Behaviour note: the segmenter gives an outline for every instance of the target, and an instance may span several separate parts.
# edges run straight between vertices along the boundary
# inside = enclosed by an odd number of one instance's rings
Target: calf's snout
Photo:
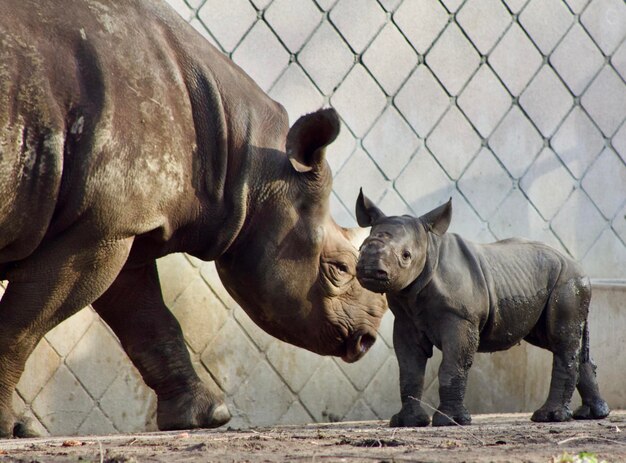
[[[372,291],[379,292],[384,292],[390,281],[390,270],[386,263],[386,258],[388,253],[385,246],[380,242],[376,240],[365,241],[360,251],[359,258],[357,264],[357,278],[361,285]]]
[[[381,265],[377,266],[357,266],[357,277],[361,278],[365,278],[381,280],[389,280],[389,274],[388,270]]]

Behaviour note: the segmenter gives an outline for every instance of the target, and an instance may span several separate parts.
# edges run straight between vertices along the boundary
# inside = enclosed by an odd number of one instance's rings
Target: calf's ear
[[[340,127],[340,121],[337,112],[331,108],[326,108],[300,117],[289,130],[286,142],[286,150],[290,161],[296,171],[301,172],[308,172],[320,167],[324,160],[326,147],[335,140],[339,133]]]
[[[358,225],[361,227],[370,227],[379,219],[385,217],[385,214],[364,195],[361,187],[356,203],[355,211]]]
[[[447,230],[451,222],[452,206],[452,200],[450,197],[449,201],[444,204],[421,216],[420,221],[425,224],[428,230],[439,236],[443,235]]]

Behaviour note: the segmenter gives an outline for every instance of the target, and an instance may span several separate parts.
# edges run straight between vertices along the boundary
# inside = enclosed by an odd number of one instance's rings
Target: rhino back
[[[494,243],[475,246],[489,293],[489,317],[484,326],[481,337],[481,350],[489,351],[507,348],[519,341],[538,323],[553,289],[570,278],[582,276],[582,272],[576,263],[545,244],[518,239],[510,239]]]
[[[224,219],[223,205],[228,201],[232,223],[213,224],[212,232],[235,233],[245,211],[231,207],[242,203],[224,196],[243,197],[248,167],[244,156],[234,160],[228,157],[245,151],[255,119],[271,120],[277,107],[251,80],[160,1],[121,0],[46,2],[30,0],[10,0],[0,3],[0,150],[0,177],[2,193],[9,192],[0,208],[0,263],[27,256],[42,240],[56,236],[78,220],[92,219],[94,234],[119,237],[151,233],[165,240],[204,217],[204,209]],[[231,238],[215,236],[216,248]],[[241,176],[228,173],[228,168],[239,168]],[[228,117],[237,110],[238,118]]]
[[[512,298],[519,296],[530,298],[543,290],[551,291],[562,277],[562,272],[576,274],[581,271],[576,263],[549,246],[542,243],[515,238],[488,244],[476,245],[476,252],[480,259],[484,274],[490,288],[490,295],[497,300]]]

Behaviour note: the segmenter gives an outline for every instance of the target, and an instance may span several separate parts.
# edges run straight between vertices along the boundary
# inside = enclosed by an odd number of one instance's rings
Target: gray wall
[[[542,240],[580,260],[593,278],[626,279],[626,6],[622,0],[169,0],[171,4],[205,36],[246,70],[271,96],[286,106],[292,123],[299,115],[329,104],[337,109],[343,120],[342,134],[327,154],[336,179],[331,208],[339,223],[354,226],[353,209],[359,186],[388,213],[422,213],[452,197],[454,203],[453,230],[482,243],[515,235]],[[388,419],[399,407],[397,364],[393,356],[390,313],[385,318],[377,344],[361,362],[350,365],[288,346],[258,330],[223,290],[212,265],[177,254],[159,262],[167,302],[181,322],[198,372],[210,383],[224,391],[235,415],[232,425],[241,426],[335,420]],[[127,431],[154,428],[154,395],[145,387],[108,329],[88,308],[46,336],[29,362],[14,405],[34,417],[43,431],[55,434]],[[471,373],[467,402],[471,412],[528,411],[540,406],[548,391],[549,354],[523,345],[501,354],[480,355]],[[625,407],[623,352],[626,348],[625,285],[596,281],[592,313],[592,348],[599,365],[601,386],[613,407]],[[426,400],[437,405],[436,356],[429,366]]]

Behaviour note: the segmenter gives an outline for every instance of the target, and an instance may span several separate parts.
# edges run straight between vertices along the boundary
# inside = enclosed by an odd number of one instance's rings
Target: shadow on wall
[[[131,365],[118,340],[102,320],[88,306],[52,330],[41,340],[28,360],[13,401],[15,411],[26,416],[34,422],[36,430],[43,435],[80,435],[155,430],[156,397],[152,391],[145,385],[136,369]]]

